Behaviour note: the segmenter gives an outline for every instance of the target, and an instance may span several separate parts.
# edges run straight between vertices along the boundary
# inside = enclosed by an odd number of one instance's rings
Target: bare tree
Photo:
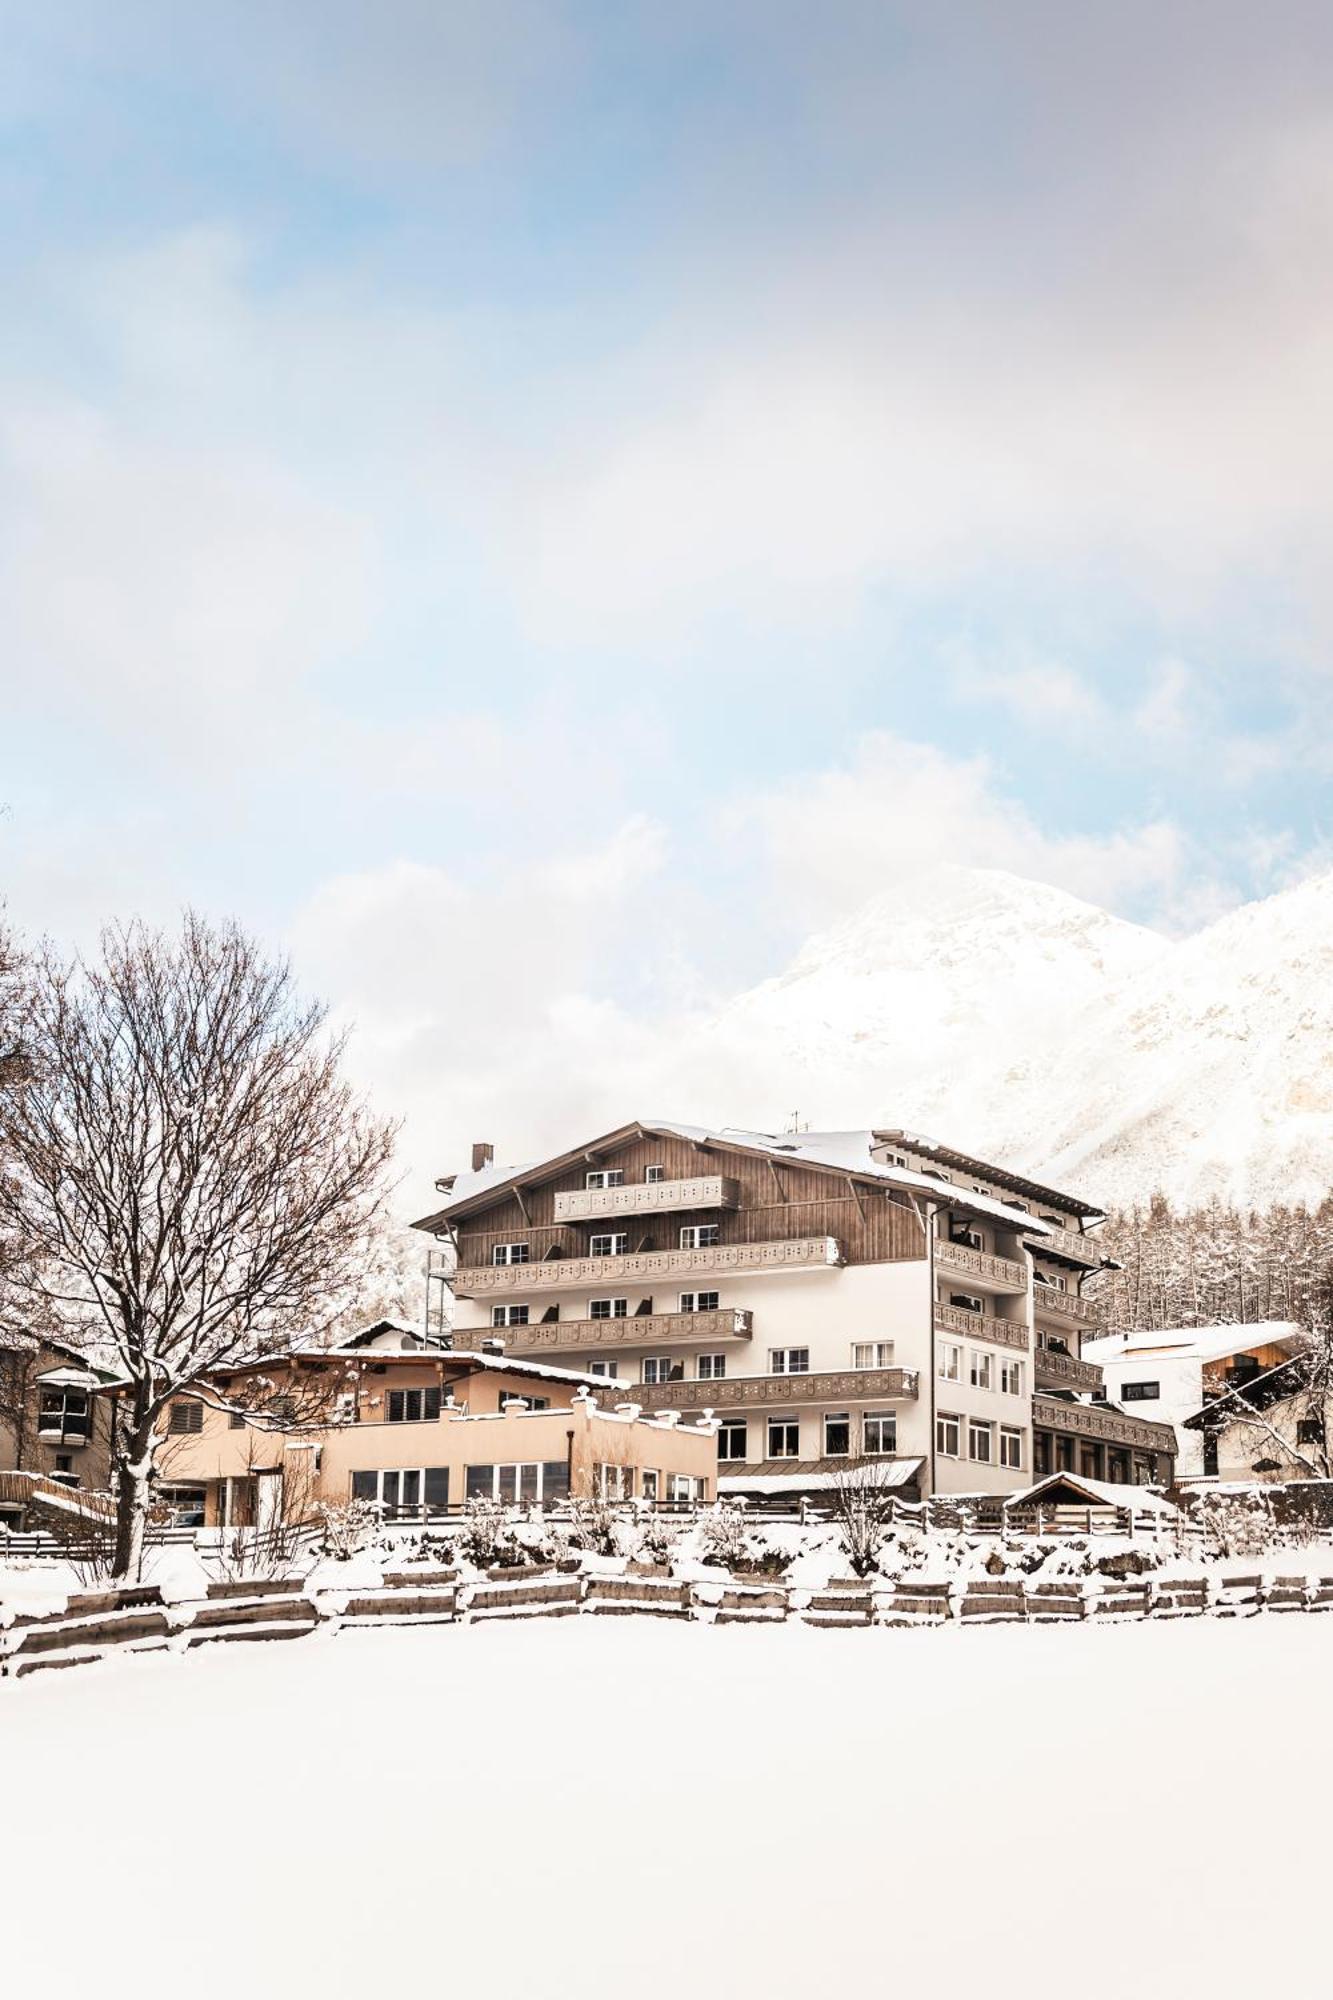
[[[18,1331],[8,1329],[0,1321],[0,1466],[11,1458],[14,1469],[22,1470],[26,1468],[32,1444],[37,1398],[36,1378],[40,1351],[37,1342]]]
[[[1308,1300],[1308,1341],[1304,1350],[1231,1391],[1202,1413],[1203,1428],[1213,1431],[1234,1427],[1247,1433],[1264,1456],[1291,1479],[1333,1479],[1333,1269],[1326,1269],[1315,1283]]]
[[[271,1356],[319,1333],[346,1306],[383,1203],[395,1131],[368,1111],[341,1076],[342,1040],[328,1034],[324,1009],[298,1000],[287,964],[270,962],[236,926],[214,927],[191,913],[175,938],[136,925],[105,931],[96,960],[64,962],[49,948],[37,957],[29,976],[25,1064],[0,1089],[0,1152],[10,1163],[0,1182],[0,1230],[19,1246],[16,1290],[75,1347],[104,1350],[123,1379],[115,1448],[118,1575],[138,1574],[160,1421],[170,1401],[221,1368]]]
[[[895,1517],[896,1491],[889,1468],[867,1459],[834,1474],[831,1492],[831,1509],[843,1545],[856,1576],[867,1576],[876,1569],[881,1549],[887,1539]]]

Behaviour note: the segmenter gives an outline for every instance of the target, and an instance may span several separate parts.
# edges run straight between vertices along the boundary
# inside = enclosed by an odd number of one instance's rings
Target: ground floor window
[[[169,1526],[185,1528],[202,1528],[205,1523],[205,1490],[204,1486],[158,1485],[153,1492],[154,1507],[166,1511]]]
[[[968,1458],[974,1462],[989,1464],[994,1460],[994,1430],[991,1424],[970,1418],[968,1425]]]
[[[635,1470],[632,1466],[600,1464],[594,1468],[596,1490],[600,1497],[610,1500],[626,1500],[634,1498]]]
[[[641,1476],[641,1495],[644,1501],[654,1503],[659,1499],[659,1472],[655,1469],[643,1469]]]
[[[936,1449],[939,1456],[957,1458],[961,1456],[961,1417],[955,1414],[939,1413],[936,1420]]]
[[[897,1449],[896,1426],[896,1414],[892,1412],[867,1412],[863,1421],[863,1447],[866,1456],[893,1455]]]
[[[1000,1431],[1000,1464],[1009,1469],[1021,1469],[1023,1437],[1021,1430],[1003,1426]]]
[[[726,1419],[721,1425],[718,1434],[718,1455],[720,1460],[745,1460],[748,1455],[748,1424],[744,1418]]]
[[[767,1455],[771,1458],[799,1458],[799,1425],[797,1421],[770,1419],[768,1425],[767,1436],[768,1440]]]
[[[517,1462],[466,1466],[465,1474],[465,1498],[470,1499],[490,1499],[513,1505],[534,1504],[548,1505],[567,1500],[569,1493],[568,1463],[562,1460],[547,1462]]]
[[[353,1471],[352,1476],[352,1498],[379,1504],[388,1519],[403,1514],[416,1517],[424,1510],[426,1514],[446,1512],[449,1501],[449,1467],[430,1467]]]
[[[851,1449],[851,1422],[848,1413],[825,1414],[823,1422],[824,1434],[824,1456],[829,1457],[849,1456]]]
[[[703,1479],[681,1474],[673,1474],[670,1478],[669,1498],[674,1502],[681,1503],[701,1502],[706,1499],[706,1483]]]

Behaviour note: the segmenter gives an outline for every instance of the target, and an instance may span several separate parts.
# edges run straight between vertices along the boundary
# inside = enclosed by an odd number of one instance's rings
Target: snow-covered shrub
[[[613,1556],[620,1553],[615,1504],[602,1495],[571,1497],[569,1504],[571,1526],[569,1537],[570,1546],[605,1556]]]
[[[742,1507],[734,1501],[723,1500],[716,1503],[712,1511],[704,1517],[700,1525],[699,1538],[705,1562],[732,1569],[745,1558],[748,1552],[745,1519]]]
[[[1257,1487],[1235,1493],[1201,1490],[1195,1503],[1192,1518],[1202,1531],[1204,1555],[1216,1558],[1250,1558],[1258,1556],[1281,1543],[1283,1536],[1277,1524],[1271,1497],[1265,1489]]]
[[[379,1527],[379,1511],[376,1503],[360,1499],[350,1499],[344,1502],[319,1504],[317,1510],[323,1532],[322,1552],[334,1560],[345,1561],[369,1547],[375,1538]]]
[[[459,1547],[469,1560],[479,1568],[488,1568],[516,1558],[519,1546],[506,1506],[499,1501],[477,1497],[465,1502],[463,1531]]]
[[[677,1537],[671,1523],[661,1516],[649,1515],[642,1524],[636,1554],[638,1560],[661,1566],[668,1565],[677,1546]]]

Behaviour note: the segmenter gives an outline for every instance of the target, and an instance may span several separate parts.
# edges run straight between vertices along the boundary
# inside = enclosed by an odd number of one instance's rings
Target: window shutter
[[[439,1387],[425,1389],[423,1397],[423,1415],[428,1420],[435,1420],[439,1418],[441,1413],[441,1391]]]
[[[404,1420],[404,1392],[400,1390],[389,1390],[387,1396],[387,1419],[391,1422],[400,1422]]]

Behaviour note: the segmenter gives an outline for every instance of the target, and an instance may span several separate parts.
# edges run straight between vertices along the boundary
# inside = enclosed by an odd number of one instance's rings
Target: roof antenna
[[[801,1122],[799,1111],[792,1111],[789,1115],[789,1121],[783,1130],[786,1135],[797,1135],[804,1129],[808,1129],[808,1121],[804,1127]]]

